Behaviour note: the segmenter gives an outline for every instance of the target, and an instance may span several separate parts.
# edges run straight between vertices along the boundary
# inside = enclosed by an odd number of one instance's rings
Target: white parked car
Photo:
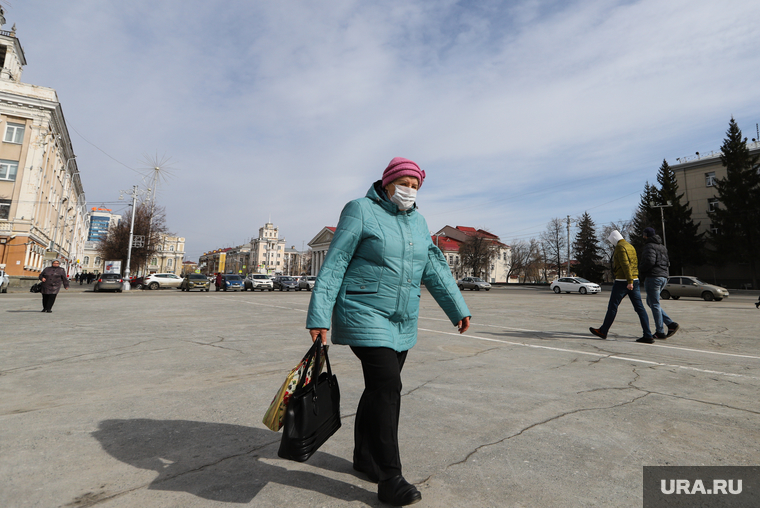
[[[184,278],[172,273],[154,273],[144,278],[144,287],[153,290],[163,288],[179,288]]]
[[[10,279],[8,275],[6,274],[4,270],[0,269],[0,293],[7,293],[8,288]]]
[[[550,288],[557,294],[564,292],[569,293],[574,292],[578,292],[581,294],[585,294],[589,293],[593,294],[600,293],[601,289],[599,285],[580,277],[562,277],[552,282]]]
[[[269,291],[273,291],[273,283],[271,279],[268,275],[264,274],[251,274],[245,279],[244,284],[244,292],[249,290],[254,291],[257,289],[261,291],[267,290]]]

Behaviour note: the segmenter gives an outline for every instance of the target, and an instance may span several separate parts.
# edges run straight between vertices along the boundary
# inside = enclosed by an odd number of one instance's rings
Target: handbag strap
[[[316,339],[304,358],[305,361],[303,374],[300,377],[295,390],[299,390],[303,388],[306,380],[309,365],[313,360],[312,376],[312,380],[307,387],[310,385],[316,386],[316,380],[320,374],[319,370],[320,352],[323,349],[322,344],[320,339]]]

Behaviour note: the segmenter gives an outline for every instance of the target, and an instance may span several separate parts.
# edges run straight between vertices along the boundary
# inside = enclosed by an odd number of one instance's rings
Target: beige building
[[[251,239],[250,243],[234,247],[214,250],[204,253],[199,260],[199,267],[203,274],[211,274],[219,272],[245,275],[250,273],[273,274],[282,274],[291,269],[295,266],[291,257],[291,253],[286,253],[286,240],[279,237],[279,229],[269,222],[259,229],[258,237]]]
[[[6,272],[12,276],[36,276],[54,258],[62,259],[62,264],[72,275],[77,269],[77,260],[81,261],[89,225],[84,193],[63,112],[54,89],[20,82],[22,69],[26,62],[24,52],[17,37],[14,24],[12,31],[0,30],[0,132],[3,136],[0,145],[0,262],[7,265]]]
[[[727,176],[727,171],[720,159],[721,152],[717,150],[705,155],[696,154],[693,156],[677,158],[678,163],[671,166],[677,180],[679,191],[684,194],[683,200],[687,201],[692,210],[692,220],[699,225],[698,233],[708,233],[712,228],[708,214],[713,208],[719,204],[715,182]],[[737,285],[744,284],[752,276],[747,274],[747,266],[739,264],[731,264],[724,266],[705,266],[697,268],[695,273],[685,275],[696,275],[709,282],[722,284]],[[760,142],[754,141],[747,144],[751,156],[760,156]]]
[[[325,259],[326,255],[335,233],[337,227],[324,227],[308,244],[311,250],[311,262],[310,275],[317,276]]]
[[[147,273],[173,273],[181,276],[183,267],[185,242],[185,238],[166,234],[162,234],[160,238],[160,246],[155,255],[148,260]]]

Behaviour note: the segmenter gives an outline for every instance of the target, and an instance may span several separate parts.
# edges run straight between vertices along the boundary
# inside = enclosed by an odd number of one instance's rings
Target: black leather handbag
[[[288,401],[283,420],[283,434],[278,453],[279,457],[299,462],[307,461],[315,451],[340,428],[340,395],[337,377],[333,375],[326,349],[318,338],[313,345],[308,354],[314,354],[315,365],[320,365],[320,354],[325,356],[326,372],[313,375],[309,383],[304,385],[305,376],[302,376],[295,390]]]
[[[30,287],[30,292],[33,293],[40,293],[41,291],[42,284],[39,282],[37,282]]]

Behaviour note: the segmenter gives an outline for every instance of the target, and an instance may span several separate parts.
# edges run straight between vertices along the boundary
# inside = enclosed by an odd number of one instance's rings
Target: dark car
[[[144,277],[140,276],[142,277],[131,277],[129,280],[130,285],[132,289],[144,289]]]
[[[179,287],[180,291],[189,291],[193,289],[197,289],[208,292],[210,289],[210,283],[208,279],[205,275],[201,274],[192,273],[186,275],[183,280]]]
[[[278,289],[281,291],[298,290],[298,281],[295,277],[289,276],[276,276],[273,282],[274,289]]]
[[[242,277],[238,275],[223,275],[222,288],[223,291],[240,291],[244,290],[244,282]]]
[[[117,274],[101,274],[95,283],[93,289],[94,292],[105,291],[111,291],[122,292],[123,286],[123,279],[121,275]]]

